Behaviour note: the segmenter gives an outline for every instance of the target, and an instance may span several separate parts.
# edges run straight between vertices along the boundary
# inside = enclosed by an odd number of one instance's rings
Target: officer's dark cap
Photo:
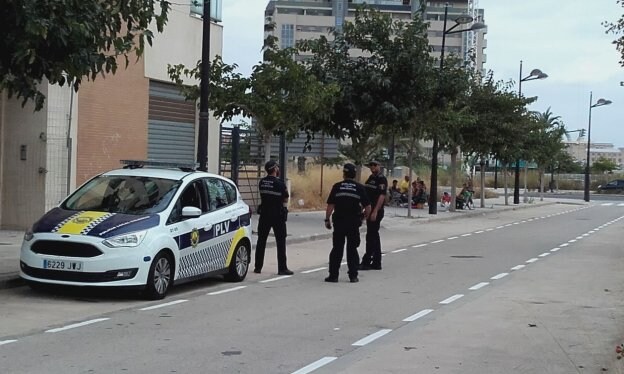
[[[343,171],[347,177],[354,178],[356,174],[356,167],[354,164],[350,163],[346,163],[343,167]]]
[[[278,165],[276,161],[272,160],[266,162],[265,167],[264,165],[265,170],[267,173],[271,173]]]
[[[376,160],[371,160],[367,165],[367,166],[380,165],[380,162]]]

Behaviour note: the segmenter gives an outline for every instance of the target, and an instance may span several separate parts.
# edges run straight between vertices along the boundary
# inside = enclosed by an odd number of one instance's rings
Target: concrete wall
[[[2,99],[0,129],[0,163],[2,167],[0,177],[0,226],[9,229],[24,229],[30,227],[44,212],[45,208],[46,156],[47,148],[46,139],[47,135],[46,131],[48,110],[47,103],[41,111],[34,112],[34,105],[28,104],[22,109],[20,100],[9,99],[3,94]],[[44,83],[41,87],[42,93],[47,94],[47,87]],[[25,146],[25,152],[21,152],[23,146]]]

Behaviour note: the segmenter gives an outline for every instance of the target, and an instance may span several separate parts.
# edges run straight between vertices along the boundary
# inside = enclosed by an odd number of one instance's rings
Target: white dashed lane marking
[[[540,254],[539,257],[545,257],[551,254],[547,252]]]
[[[267,283],[284,279],[290,278],[292,276],[288,275],[284,275],[286,276],[282,276],[268,279],[258,282],[261,283]]]
[[[412,246],[414,248],[418,248],[426,246],[428,244],[424,243],[426,244],[420,244]]]
[[[231,288],[218,291],[211,292],[206,295],[218,295],[226,293],[235,291],[246,288],[248,286],[236,286],[238,287],[233,287]]]
[[[139,309],[140,311],[144,311],[156,309],[160,308],[177,304],[189,301],[187,300],[182,299],[182,300],[171,301],[171,302],[155,305]]]
[[[502,278],[508,275],[508,273],[502,273],[498,274],[490,278],[492,280],[497,280]]]
[[[527,266],[525,265],[521,264],[523,265],[518,265],[514,267],[511,268],[511,270],[519,270]]]
[[[539,260],[538,258],[532,258],[528,260],[527,259],[526,263],[531,263],[535,262]]]
[[[3,340],[5,341],[0,341],[0,346],[3,345],[13,343],[18,341],[16,340]]]
[[[405,248],[401,248],[403,249],[398,249],[391,252],[393,253],[398,253],[408,250]]]
[[[465,295],[461,294],[457,294],[439,302],[441,304],[449,304],[463,297]]]
[[[477,290],[486,286],[490,284],[487,282],[481,282],[469,288],[469,290]]]
[[[98,318],[100,319],[95,319],[78,323],[58,328],[52,329],[45,331],[48,333],[54,333],[63,331],[88,325],[104,321],[109,320],[109,318]]]
[[[379,331],[359,340],[352,344],[354,346],[363,346],[391,332],[393,330],[389,329],[383,329]]]
[[[312,270],[303,271],[302,274],[307,274],[323,270],[327,269],[327,267],[319,267],[321,268],[310,269]]]
[[[412,322],[416,320],[425,316],[434,311],[435,310],[430,309],[426,309],[404,319],[402,320],[405,322]]]
[[[444,239],[439,239],[441,240],[432,241],[431,244],[436,244],[442,242],[444,242]]]
[[[335,357],[327,356],[320,359],[292,373],[293,374],[307,374],[312,372],[320,368],[321,367],[330,363],[337,359],[337,357]]]

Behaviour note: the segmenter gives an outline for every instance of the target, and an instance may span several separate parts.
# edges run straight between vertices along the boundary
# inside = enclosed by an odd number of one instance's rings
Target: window
[[[237,200],[237,194],[236,187],[232,184],[228,182],[224,181],[222,181],[226,194],[228,201],[229,204],[235,203]]]
[[[220,179],[216,178],[206,178],[204,180],[208,193],[208,210],[213,211],[229,205],[228,196],[225,188],[222,183]]]
[[[282,49],[287,48],[293,47],[294,45],[294,25],[292,24],[283,24],[281,29],[281,33],[280,44]]]
[[[200,180],[196,180],[187,186],[176,202],[167,222],[169,224],[182,221],[187,218],[182,217],[182,209],[185,207],[195,207],[199,209],[204,213],[208,211],[205,199],[204,187]]]

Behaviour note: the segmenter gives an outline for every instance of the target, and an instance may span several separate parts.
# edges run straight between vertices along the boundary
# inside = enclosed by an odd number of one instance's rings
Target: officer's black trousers
[[[360,244],[360,237],[359,226],[355,225],[346,225],[338,223],[340,224],[334,224],[334,228],[332,241],[333,247],[330,253],[329,260],[329,275],[333,278],[338,278],[340,265],[343,257],[344,247],[346,238],[346,245],[348,272],[350,278],[357,277],[358,273],[359,259],[359,255],[357,249]]]
[[[266,244],[270,230],[272,229],[275,236],[277,249],[278,271],[287,270],[286,245],[286,223],[283,218],[260,215],[258,226],[258,237],[255,249],[255,263],[254,268],[257,270],[261,270],[263,266]]]
[[[366,247],[365,255],[362,258],[362,265],[367,266],[371,266],[374,268],[381,268],[381,243],[379,234],[380,224],[384,216],[384,211],[383,209],[377,212],[376,221],[373,222],[367,219]]]

